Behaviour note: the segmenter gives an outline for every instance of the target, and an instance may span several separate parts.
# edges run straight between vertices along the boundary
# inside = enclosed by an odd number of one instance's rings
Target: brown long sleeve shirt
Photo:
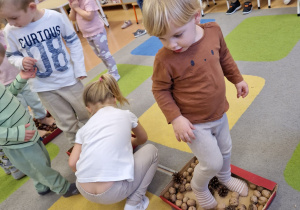
[[[204,30],[203,38],[193,44],[185,51],[181,53],[176,53],[163,47],[157,54],[154,63],[154,70],[152,78],[153,82],[152,89],[155,98],[160,108],[164,114],[168,122],[172,122],[175,118],[181,115],[187,118],[190,122],[194,124],[213,121],[221,118],[228,109],[229,105],[225,95],[226,90],[224,76],[234,84],[241,82],[243,78],[226,45],[223,35],[219,26],[215,23],[208,23],[200,25]]]

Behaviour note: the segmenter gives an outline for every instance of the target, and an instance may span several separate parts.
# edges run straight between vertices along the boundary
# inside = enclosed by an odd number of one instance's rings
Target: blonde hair
[[[157,36],[159,37],[165,35],[170,28],[170,23],[174,24],[179,27],[184,25],[188,23],[201,9],[200,5],[199,0],[144,0],[143,5],[143,22],[144,26],[147,31],[147,33],[153,36]]]
[[[16,7],[17,5],[17,9],[21,9],[26,11],[28,6],[31,2],[36,2],[33,0],[0,0],[0,8],[2,8],[5,2],[6,3],[11,3],[15,5]]]
[[[5,50],[4,46],[0,43],[0,57],[5,57],[6,50]]]
[[[98,103],[105,104],[109,99],[116,98],[117,101],[122,105],[126,104],[125,103],[129,104],[128,100],[123,96],[120,90],[117,82],[114,78],[114,77],[109,74],[105,74],[101,75],[98,81],[88,84],[85,88],[83,94],[83,99],[86,106],[88,106],[88,104],[90,104],[94,105]]]

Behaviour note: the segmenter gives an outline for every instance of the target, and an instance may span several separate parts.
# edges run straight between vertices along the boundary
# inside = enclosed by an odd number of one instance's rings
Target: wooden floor
[[[124,10],[121,6],[103,7],[104,12],[107,16],[109,24],[109,27],[106,27],[107,32],[108,36],[108,45],[112,54],[116,53],[119,50],[128,44],[136,38],[132,34],[138,29],[144,29],[142,22],[142,16],[140,8],[136,8],[137,14],[139,20],[139,24],[135,23],[134,11],[130,4],[128,5],[128,9]],[[82,36],[80,32],[78,34],[81,40],[84,49],[85,61],[87,71],[93,68],[102,62],[94,53],[90,47],[87,42]],[[204,10],[204,13],[225,12],[227,11],[227,5],[225,0],[219,0],[215,2],[218,4],[214,5],[212,1],[210,1],[210,7],[206,7]],[[284,5],[282,0],[277,0],[275,1],[271,1],[271,8],[291,7],[295,7],[295,16],[297,12],[297,0],[292,0],[289,5]],[[132,25],[125,29],[120,29],[125,20],[132,20]],[[269,9],[267,0],[260,1],[261,9]],[[256,10],[257,8],[257,1],[253,0],[253,9]],[[247,15],[251,16],[251,13]]]

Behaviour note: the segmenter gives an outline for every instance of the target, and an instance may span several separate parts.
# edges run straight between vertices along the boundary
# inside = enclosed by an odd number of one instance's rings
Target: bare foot
[[[38,122],[46,125],[51,125],[49,126],[54,125],[52,124],[56,122],[55,121],[53,117],[45,117],[41,119],[38,119]]]

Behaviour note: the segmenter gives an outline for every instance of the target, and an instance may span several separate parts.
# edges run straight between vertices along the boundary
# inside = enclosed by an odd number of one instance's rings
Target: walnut
[[[232,192],[231,197],[233,198],[237,198],[238,200],[239,196],[239,193],[235,192]]]
[[[192,168],[188,168],[188,170],[187,170],[189,173],[190,174],[195,170]]]
[[[196,201],[194,199],[190,199],[187,201],[187,205],[190,206],[195,206],[196,205]]]
[[[254,195],[250,197],[250,203],[252,203],[256,204],[258,201],[257,197]]]
[[[192,179],[192,176],[188,176],[186,177],[187,183],[190,183]]]
[[[192,190],[190,182],[189,184],[188,182],[185,186],[185,190],[187,191],[191,191]]]
[[[185,192],[185,187],[182,183],[179,187],[178,191],[179,189],[179,192],[183,193],[181,192]]]
[[[225,210],[226,206],[224,203],[221,203],[217,205],[216,209],[219,210]]]
[[[196,166],[196,164],[195,163],[191,163],[191,168],[195,168]]]
[[[257,210],[257,208],[255,204],[250,204],[248,208],[248,210]]]
[[[239,204],[239,200],[236,198],[230,198],[229,201],[229,205],[236,206],[240,205]]]
[[[247,210],[246,206],[243,204],[239,204],[236,209],[237,210]]]
[[[175,194],[176,193],[176,189],[174,187],[170,187],[169,190],[170,194]]]
[[[265,197],[262,196],[258,198],[258,203],[261,205],[265,205],[268,199]]]
[[[186,203],[189,199],[189,197],[185,196],[184,195],[183,202]]]
[[[249,188],[253,190],[255,190],[257,186],[255,184],[249,183]]]
[[[260,197],[261,195],[260,191],[256,190],[254,190],[253,193],[253,195],[257,196],[255,197]]]
[[[187,210],[188,208],[187,204],[186,203],[182,203],[181,208],[183,210]]]
[[[185,178],[190,174],[186,171],[184,172],[183,172],[182,176],[183,174],[183,178]]]
[[[170,194],[171,193],[167,192],[163,195],[165,197],[163,198],[170,199]]]
[[[179,207],[181,207],[182,203],[182,200],[176,200],[175,205]]]
[[[271,192],[267,190],[262,190],[262,196],[267,197],[265,198],[270,198],[271,194]]]
[[[260,192],[263,192],[261,191],[265,189],[264,188],[260,186],[257,186],[257,190]]]
[[[187,209],[190,210],[197,210],[195,206],[191,206]]]
[[[176,200],[176,195],[175,194],[171,194],[170,197],[170,199],[174,204]]]
[[[182,200],[184,196],[183,194],[179,192],[179,194],[178,192],[176,196],[177,200]]]
[[[174,183],[173,186],[175,189],[178,189],[180,185],[179,183]]]
[[[261,210],[265,207],[263,205],[259,205],[258,208],[258,210]]]
[[[185,179],[183,179],[182,183],[184,186],[187,182],[187,180]]]
[[[197,158],[194,162],[196,164],[196,166],[199,162]]]

